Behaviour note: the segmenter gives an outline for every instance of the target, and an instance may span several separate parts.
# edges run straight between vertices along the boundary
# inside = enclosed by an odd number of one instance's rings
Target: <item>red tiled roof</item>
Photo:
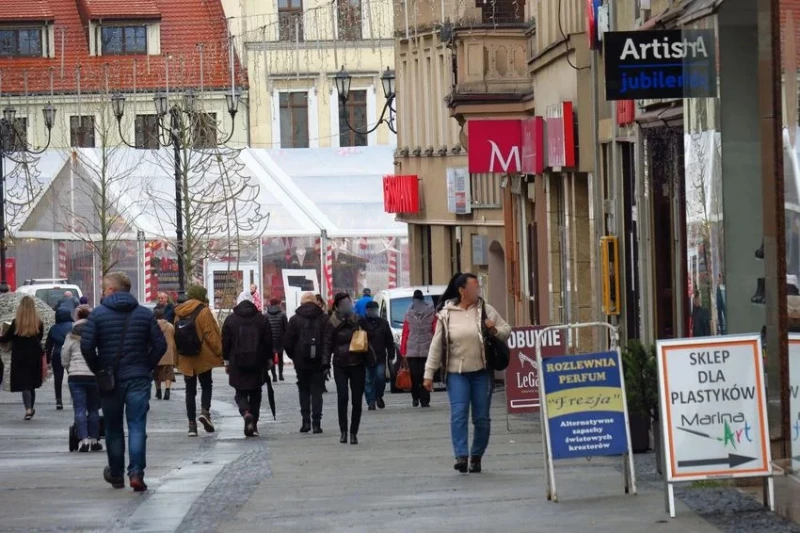
[[[52,20],[54,16],[53,12],[47,0],[14,0],[5,2],[0,12],[0,21],[37,21]]]
[[[226,19],[220,0],[151,0],[161,14],[160,31],[161,55],[128,55],[90,56],[87,32],[79,12],[78,0],[48,0],[55,19],[55,58],[0,58],[1,89],[3,94],[24,94],[26,73],[29,94],[48,94],[53,86],[55,93],[74,93],[77,89],[77,71],[80,70],[80,87],[83,92],[103,92],[107,85],[111,92],[118,90],[125,92],[163,90],[167,85],[167,69],[169,89],[198,88],[202,85],[206,89],[224,89],[230,87],[230,61]],[[236,87],[248,88],[247,75],[235,56]],[[145,3],[141,0],[118,0],[122,6]],[[90,0],[90,4],[110,5],[111,1]],[[36,0],[13,0],[24,3]],[[201,49],[203,68],[201,75]]]
[[[91,20],[104,19],[120,20],[123,19],[146,19],[161,18],[161,13],[157,5],[155,0],[80,0],[86,13]]]

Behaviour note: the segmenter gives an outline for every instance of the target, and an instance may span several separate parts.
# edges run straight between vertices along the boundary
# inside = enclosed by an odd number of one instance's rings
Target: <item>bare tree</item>
[[[44,186],[38,166],[40,156],[31,154],[25,150],[4,156],[5,204],[5,219],[8,236],[13,238],[13,231],[23,224],[35,202],[44,193]]]

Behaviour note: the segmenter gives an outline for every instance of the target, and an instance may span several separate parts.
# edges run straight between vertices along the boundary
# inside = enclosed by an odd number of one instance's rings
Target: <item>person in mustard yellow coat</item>
[[[206,431],[210,433],[216,431],[211,420],[210,410],[212,395],[212,369],[223,366],[221,330],[215,317],[208,307],[207,289],[199,285],[191,285],[187,291],[188,301],[177,306],[175,310],[176,318],[175,326],[176,330],[191,317],[195,316],[193,325],[201,343],[199,353],[191,355],[182,352],[181,342],[177,342],[178,361],[177,365],[184,378],[186,386],[185,396],[189,428],[188,435],[192,437],[197,436],[197,420],[201,423]],[[198,380],[202,389],[200,417],[196,417],[196,399]],[[181,333],[176,333],[176,341],[178,341]]]

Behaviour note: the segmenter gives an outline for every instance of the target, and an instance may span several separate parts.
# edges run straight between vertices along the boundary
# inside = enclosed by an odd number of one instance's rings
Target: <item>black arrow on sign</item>
[[[728,457],[709,459],[678,461],[678,467],[695,467],[704,466],[727,465],[731,468],[733,468],[757,459],[755,458],[734,454],[729,454]]]

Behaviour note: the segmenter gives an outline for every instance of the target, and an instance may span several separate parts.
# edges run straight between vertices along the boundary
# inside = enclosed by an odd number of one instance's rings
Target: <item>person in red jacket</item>
[[[407,358],[412,381],[412,396],[413,406],[427,408],[430,404],[430,393],[422,387],[425,365],[436,326],[436,312],[433,306],[426,302],[422,291],[416,289],[414,293],[412,303],[404,319],[400,350],[401,355]]]

